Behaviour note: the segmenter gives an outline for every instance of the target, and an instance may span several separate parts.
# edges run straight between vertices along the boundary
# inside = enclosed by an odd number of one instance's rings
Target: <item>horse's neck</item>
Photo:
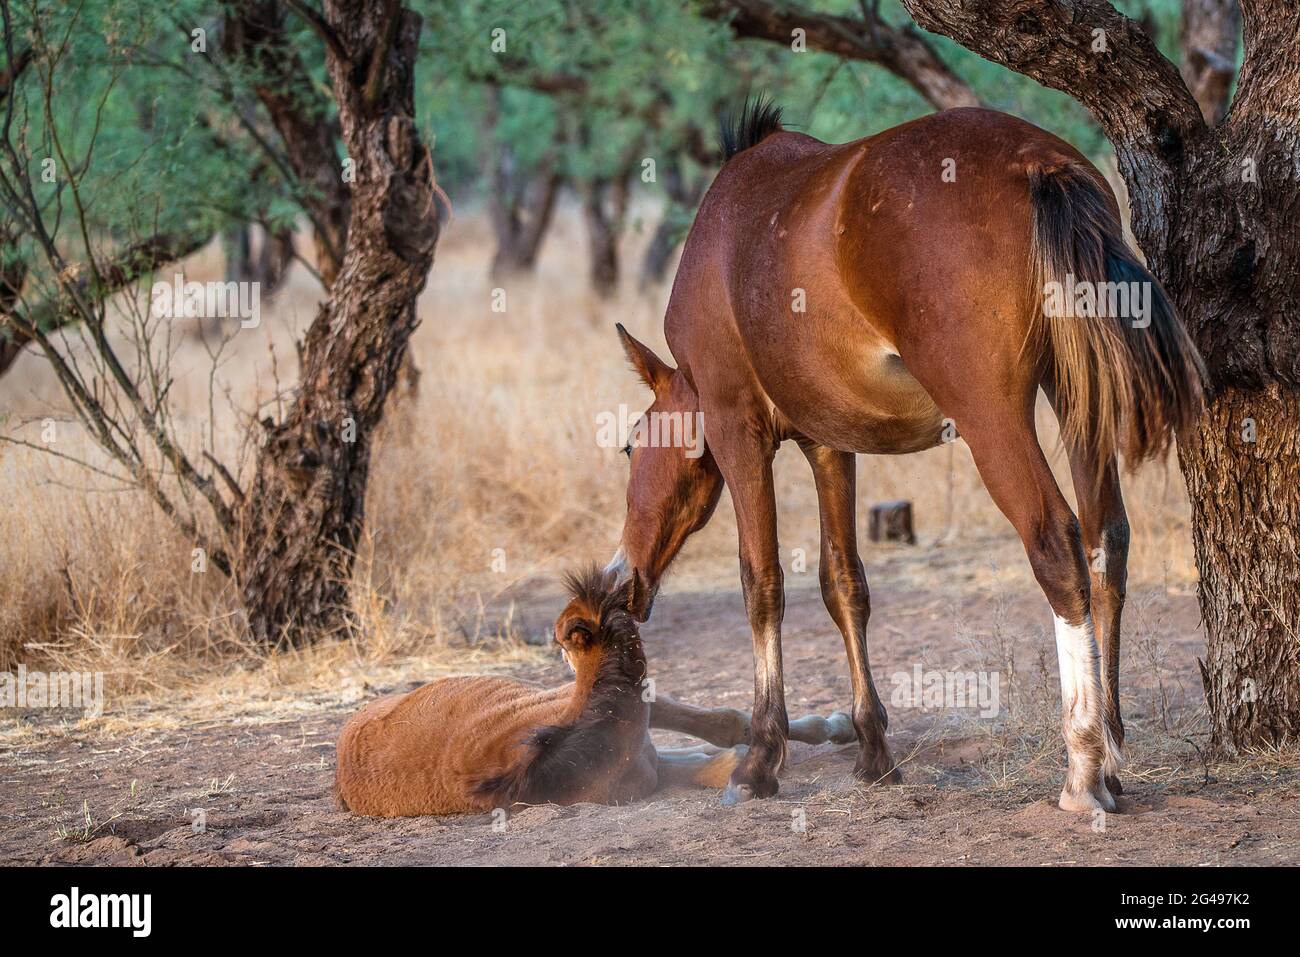
[[[644,656],[613,648],[593,667],[577,674],[566,718],[569,723],[582,719],[589,722],[636,722],[643,712],[648,721],[648,706],[642,699],[642,683],[647,675]]]

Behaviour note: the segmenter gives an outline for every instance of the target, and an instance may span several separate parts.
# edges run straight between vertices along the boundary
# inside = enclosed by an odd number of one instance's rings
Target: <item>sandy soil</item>
[[[864,787],[851,780],[854,747],[793,745],[778,798],[724,810],[716,793],[672,790],[632,807],[528,808],[496,831],[489,816],[382,821],[353,818],[335,808],[330,797],[335,737],[357,696],[318,696],[291,721],[220,711],[177,728],[123,717],[104,727],[72,725],[51,712],[27,714],[0,739],[0,862],[103,864],[871,864],[1265,864],[1300,863],[1300,771],[1293,757],[1260,755],[1208,768],[1198,756],[1205,734],[1195,658],[1203,646],[1195,597],[1182,588],[1133,589],[1126,618],[1125,699],[1129,760],[1120,812],[1099,823],[1055,808],[1065,761],[1054,726],[1057,695],[1050,617],[1015,541],[999,538],[976,546],[872,551],[867,564],[873,595],[871,651],[876,679],[889,704],[894,674],[923,668],[996,670],[1001,680],[1002,713],[991,721],[965,711],[890,706],[890,744],[907,780],[900,788]],[[720,571],[716,578],[675,579],[664,591],[644,635],[658,689],[701,704],[747,706],[752,682],[748,633],[736,581]],[[790,714],[830,712],[849,703],[849,685],[840,638],[822,607],[814,571],[787,575],[786,668]],[[559,604],[556,594],[516,597],[526,633],[542,634]],[[557,656],[514,668],[521,678],[558,684],[567,673]],[[204,809],[207,829],[194,833],[192,810]],[[399,685],[373,687],[375,693],[415,686],[421,675]]]

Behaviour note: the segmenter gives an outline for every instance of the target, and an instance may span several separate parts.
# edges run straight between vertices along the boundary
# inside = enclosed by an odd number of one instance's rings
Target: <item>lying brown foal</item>
[[[338,742],[336,793],[347,808],[360,815],[389,817],[483,811],[520,804],[627,803],[647,797],[663,784],[676,783],[722,788],[744,752],[743,746],[719,752],[691,749],[656,751],[648,733],[651,725],[685,731],[729,748],[747,739],[749,715],[729,709],[703,710],[648,694],[646,661],[636,623],[627,610],[629,585],[615,587],[613,576],[593,569],[566,582],[573,597],[556,622],[555,639],[576,675],[573,683],[545,691],[503,676],[444,677],[409,693],[373,701],[346,723]],[[792,737],[814,742],[855,740],[848,716],[836,715],[829,720],[812,716],[792,723]]]

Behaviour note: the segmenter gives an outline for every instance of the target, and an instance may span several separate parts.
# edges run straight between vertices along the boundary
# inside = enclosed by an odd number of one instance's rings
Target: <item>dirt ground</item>
[[[863,787],[850,778],[854,747],[793,745],[777,798],[726,809],[716,793],[672,789],[634,807],[534,807],[517,814],[501,830],[485,815],[388,821],[355,818],[335,808],[330,795],[336,733],[358,704],[357,695],[306,695],[288,720],[214,705],[207,718],[168,724],[125,715],[109,722],[74,724],[52,712],[29,712],[0,733],[0,863],[313,865],[320,864],[830,864],[845,865],[1026,864],[1294,864],[1300,861],[1300,773],[1294,755],[1250,755],[1235,763],[1206,766],[1200,757],[1205,731],[1195,659],[1204,644],[1194,595],[1184,588],[1133,588],[1126,617],[1124,680],[1129,762],[1120,812],[1096,821],[1056,809],[1065,760],[1054,725],[1058,703],[1050,617],[1014,539],[1000,538],[959,547],[874,550],[867,558],[874,606],[870,629],[873,672],[888,706],[899,675],[923,669],[976,669],[999,675],[1002,710],[992,719],[967,710],[890,705],[889,741],[906,779],[900,787]],[[669,581],[643,634],[658,689],[700,704],[747,707],[752,685],[748,632],[736,580],[720,573]],[[827,713],[848,705],[849,684],[841,641],[822,606],[814,570],[789,573],[784,649],[790,714]],[[559,605],[552,592],[514,596],[523,632],[542,635]],[[512,668],[520,677],[546,683],[564,682],[568,670],[548,649]],[[366,688],[363,696],[415,686],[420,674],[403,682]],[[193,810],[203,809],[206,829],[192,827]],[[665,734],[664,744],[690,743]]]

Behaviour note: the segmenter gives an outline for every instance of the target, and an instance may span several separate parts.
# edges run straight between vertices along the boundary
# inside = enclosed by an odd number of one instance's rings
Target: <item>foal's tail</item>
[[[1032,254],[1036,285],[1044,306],[1035,315],[1052,353],[1057,394],[1064,408],[1062,427],[1067,442],[1090,457],[1096,473],[1120,451],[1131,465],[1166,452],[1172,435],[1181,433],[1197,419],[1201,409],[1205,374],[1202,360],[1159,283],[1126,245],[1114,201],[1093,170],[1080,162],[1030,168],[1029,175],[1033,223]]]

